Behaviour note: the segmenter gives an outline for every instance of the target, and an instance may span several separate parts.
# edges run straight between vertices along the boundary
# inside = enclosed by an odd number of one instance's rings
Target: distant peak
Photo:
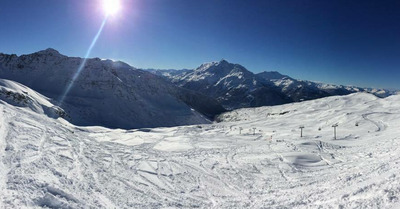
[[[215,63],[218,65],[225,65],[223,66],[228,65],[236,65],[232,63],[231,63],[224,59],[222,59],[218,62]]]
[[[257,74],[272,74],[283,75],[277,71],[263,71]]]
[[[230,63],[224,59],[219,60],[221,61],[215,61],[203,63],[200,67],[200,68],[204,67],[208,67],[206,68],[213,66],[217,66],[223,64],[221,65],[232,64]]]
[[[230,63],[224,59],[222,59],[218,62],[221,63]]]
[[[42,54],[55,55],[60,55],[60,53],[56,50],[52,48],[47,48],[47,49],[36,52]]]
[[[290,77],[286,75],[284,75],[276,71],[264,71],[262,72],[256,74],[256,75],[265,79],[278,79],[289,78],[290,80]]]

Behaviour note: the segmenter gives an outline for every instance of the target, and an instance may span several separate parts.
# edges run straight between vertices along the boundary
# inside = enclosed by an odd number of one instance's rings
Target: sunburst
[[[121,9],[121,4],[120,0],[103,0],[103,9],[106,15],[108,16],[112,16],[118,14],[118,13]]]

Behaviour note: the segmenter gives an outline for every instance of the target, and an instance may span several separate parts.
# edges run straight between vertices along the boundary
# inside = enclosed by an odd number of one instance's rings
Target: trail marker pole
[[[300,137],[303,137],[303,132],[304,126],[303,125],[299,127],[301,131],[301,133]]]
[[[255,135],[255,132],[256,128],[253,128],[253,135]]]
[[[239,134],[241,134],[241,131],[244,129],[241,127],[239,127]]]
[[[335,124],[331,126],[334,128],[334,138],[336,141],[336,128],[338,125],[339,124]]]

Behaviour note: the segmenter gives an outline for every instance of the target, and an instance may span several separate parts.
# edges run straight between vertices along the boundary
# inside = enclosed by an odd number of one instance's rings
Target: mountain
[[[102,60],[98,58],[89,59],[70,89],[63,102],[59,105],[60,99],[71,82],[83,60],[82,58],[65,56],[53,49],[48,49],[31,54],[19,56],[14,55],[0,54],[0,78],[16,81],[50,98],[52,103],[58,105],[65,113],[65,119],[76,125],[96,125],[114,128],[134,128],[168,126],[208,123],[211,118],[225,110],[214,100],[196,92],[177,87],[164,79],[145,71],[136,69],[123,62],[116,62],[109,60]]]
[[[343,95],[347,95],[352,93],[363,92],[374,94],[376,96],[381,97],[385,97],[399,93],[394,90],[379,89],[369,88],[364,88],[352,86],[337,85],[327,84],[322,83],[303,80],[294,79],[288,76],[279,74],[278,72],[262,72],[255,75],[262,78],[268,82],[272,82],[276,86],[281,89],[281,91],[296,102],[305,100],[309,100],[326,97],[326,96]]]
[[[223,105],[226,109],[234,109],[246,107],[253,107],[275,105],[314,99],[337,95],[345,95],[358,92],[368,92],[380,97],[386,97],[397,93],[398,92],[381,89],[362,88],[352,86],[332,85],[294,79],[288,76],[275,71],[269,72],[265,71],[257,74],[252,73],[242,66],[238,64],[234,64],[230,63],[225,60],[218,62],[205,63],[193,70],[174,71],[170,70],[153,70],[152,72],[162,76],[181,87],[195,91],[213,97]]]
[[[202,64],[201,66],[194,70],[188,71],[178,71],[175,73],[161,72],[157,73],[164,76],[169,80],[181,87],[195,91],[214,98],[222,104],[226,109],[235,109],[243,107],[255,106],[272,105],[280,104],[292,101],[279,91],[279,89],[272,85],[264,81],[242,66],[237,64],[230,63],[225,60],[220,60],[222,61]]]
[[[256,76],[265,80],[277,80],[286,78],[291,79],[289,76],[280,74],[279,72],[275,71],[262,71],[264,72],[257,73]]]
[[[146,71],[150,72],[159,76],[165,77],[169,77],[180,76],[184,75],[184,74],[192,72],[192,70],[188,69],[174,70],[176,69],[143,69]]]

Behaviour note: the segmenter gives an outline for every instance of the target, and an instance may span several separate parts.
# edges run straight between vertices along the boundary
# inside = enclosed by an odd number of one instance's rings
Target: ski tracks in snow
[[[0,192],[0,208],[3,208],[4,200],[4,196],[7,192],[7,174],[9,169],[7,167],[5,163],[6,147],[6,141],[7,131],[6,124],[7,122],[5,118],[4,112],[4,108],[0,106]]]
[[[384,112],[373,112],[371,113],[362,114],[363,119],[364,119],[372,123],[377,127],[376,132],[384,131],[387,127],[387,126],[383,121],[379,120],[380,121],[370,119],[369,116],[378,114],[379,115],[385,114],[388,115],[392,113]]]

